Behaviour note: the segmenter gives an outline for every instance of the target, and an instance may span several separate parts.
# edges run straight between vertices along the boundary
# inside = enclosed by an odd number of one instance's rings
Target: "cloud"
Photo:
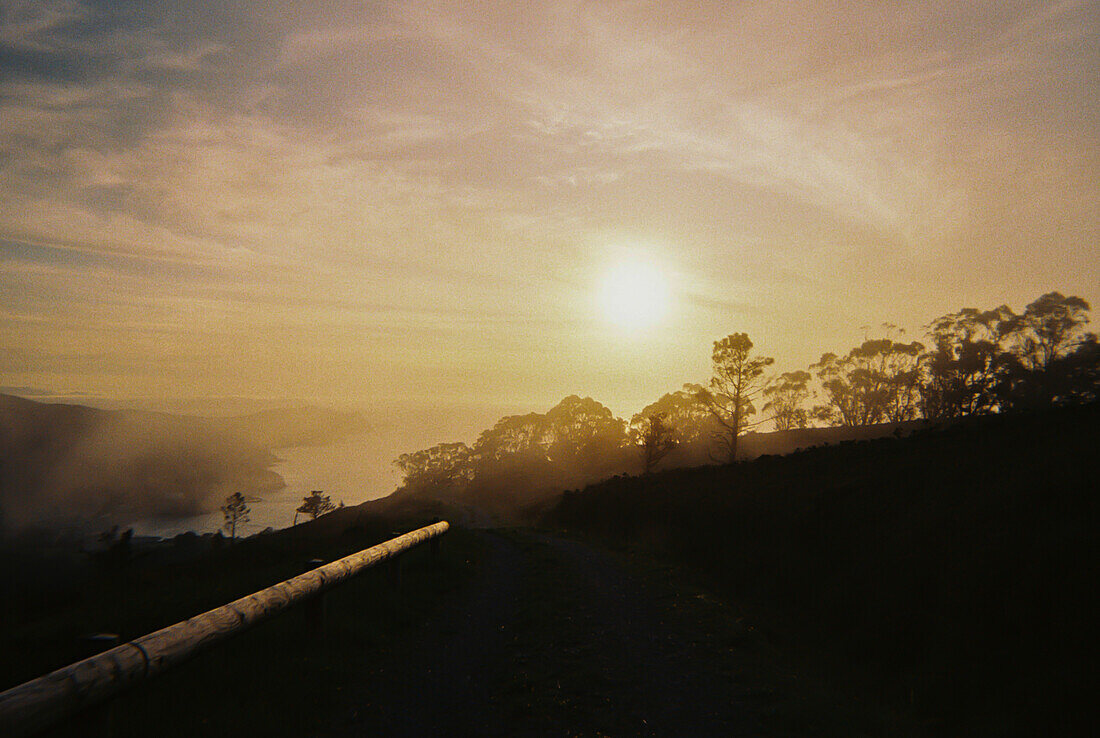
[[[1022,302],[1053,286],[1072,292],[1097,282],[1098,106],[1100,11],[1094,2],[910,2],[876,6],[773,1],[735,3],[438,3],[8,2],[0,13],[0,280],[6,297],[0,331],[8,351],[43,343],[42,357],[118,351],[137,374],[147,351],[222,375],[246,394],[293,372],[271,367],[242,378],[248,356],[260,363],[311,340],[341,355],[326,372],[353,387],[352,362],[392,354],[430,362],[417,341],[451,334],[449,361],[465,366],[493,351],[474,344],[479,327],[508,350],[539,360],[525,332],[536,325],[567,347],[578,326],[594,324],[584,295],[591,272],[616,243],[657,241],[698,294],[692,303],[708,315],[680,329],[709,346],[717,315],[803,288],[814,321],[835,313],[834,296],[855,282],[866,297],[861,319],[919,320],[966,290],[964,275],[992,257],[1004,274],[984,278],[983,290]],[[569,377],[586,351],[576,344],[550,370]],[[207,380],[171,370],[195,394]],[[42,376],[23,372],[13,383],[42,385]],[[41,340],[45,326],[60,325],[69,333]],[[296,392],[308,393],[309,379],[294,375]],[[96,381],[93,361],[81,367],[88,382]],[[798,351],[794,336],[776,340]]]

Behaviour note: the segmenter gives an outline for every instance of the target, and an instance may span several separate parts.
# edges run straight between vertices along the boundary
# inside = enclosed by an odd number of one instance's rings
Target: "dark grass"
[[[653,629],[654,636],[671,635],[688,656],[688,663],[672,669],[665,678],[669,683],[699,675],[705,681],[698,693],[678,697],[698,709],[711,698],[739,705],[735,710],[747,713],[763,735],[783,737],[855,738],[861,736],[891,736],[917,738],[928,735],[923,725],[907,710],[840,687],[834,680],[818,678],[772,642],[751,613],[736,602],[716,595],[712,587],[693,571],[632,545],[621,545],[581,534],[573,538],[620,571],[623,579],[658,620]],[[544,723],[552,726],[563,705],[580,710],[594,735],[649,735],[648,727],[637,724],[637,710],[624,710],[622,704],[600,706],[592,697],[600,693],[600,645],[583,618],[574,616],[590,605],[562,573],[561,560],[541,538],[558,534],[544,529],[533,532],[517,531],[510,535],[525,551],[541,585],[528,591],[522,617],[529,622],[528,632],[553,635],[553,642],[534,646],[522,644],[530,650],[554,649],[562,655],[548,670],[538,659],[520,661],[518,685],[525,691],[517,698],[529,715],[541,715]],[[717,734],[713,726],[692,726],[690,716],[676,728],[659,729],[657,734]],[[570,685],[563,691],[562,672],[570,673]],[[571,657],[574,661],[568,669],[561,668]]]
[[[1100,448],[1100,408],[1089,406],[1015,417],[995,417],[910,437],[851,443],[741,464],[614,479],[566,496],[547,521],[601,540],[656,553],[682,565],[749,610],[770,639],[824,677],[846,683],[873,702],[912,712],[920,722],[944,734],[993,735],[1069,734],[1086,727],[1087,687],[1095,673],[1088,646],[1097,611],[1094,594],[1100,502],[1096,448]]]
[[[433,558],[427,543],[401,556],[402,576],[398,585],[391,575],[392,561],[370,570],[325,594],[325,625],[319,637],[309,630],[302,608],[293,608],[114,699],[108,709],[87,714],[47,734],[59,736],[84,735],[95,720],[110,719],[113,735],[307,735],[345,700],[343,693],[368,661],[385,653],[395,638],[416,628],[464,586],[479,556],[477,541],[454,528],[444,536],[441,556]],[[64,609],[39,608],[35,617],[10,602],[5,602],[2,649],[3,689],[89,655],[80,639],[91,632],[114,632],[127,641],[301,573],[308,559],[334,560],[426,523],[418,519],[399,524],[347,515],[340,521],[257,537],[182,561],[136,561],[116,571],[98,572],[66,593]]]
[[[906,702],[884,698],[876,684],[856,684],[853,672],[838,673],[834,665],[819,659],[808,659],[791,644],[791,630],[775,622],[758,603],[748,603],[717,583],[715,577],[646,546],[623,542],[573,529],[569,537],[605,552],[652,592],[661,606],[667,610],[685,642],[701,644],[712,652],[702,654],[702,661],[720,661],[730,672],[732,698],[741,698],[757,714],[766,735],[787,737],[848,738],[879,736],[921,738],[938,734],[926,718],[919,717]],[[541,529],[541,534],[561,535],[561,530]]]

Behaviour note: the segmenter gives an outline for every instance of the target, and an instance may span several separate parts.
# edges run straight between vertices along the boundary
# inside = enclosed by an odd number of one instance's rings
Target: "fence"
[[[149,634],[0,693],[0,735],[14,737],[28,735],[57,723],[181,662],[198,652],[304,601],[316,600],[322,593],[365,570],[429,540],[436,547],[438,538],[450,528],[444,520],[418,529],[312,570],[222,606]]]

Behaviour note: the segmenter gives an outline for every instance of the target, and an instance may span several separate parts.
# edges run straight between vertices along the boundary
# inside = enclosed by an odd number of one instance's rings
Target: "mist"
[[[145,519],[179,519],[215,511],[226,495],[236,492],[261,498],[285,487],[285,481],[270,468],[279,461],[272,448],[294,444],[323,443],[366,428],[362,418],[354,414],[303,408],[266,412],[230,418],[203,418],[144,411],[105,410],[79,405],[39,403],[8,395],[0,395],[0,531],[11,533],[31,528],[75,532],[90,532]]]
[[[240,492],[250,499],[254,514],[244,530],[249,533],[290,526],[300,497],[317,488],[348,506],[390,495],[401,481],[392,461],[404,451],[448,437],[468,437],[510,407],[391,402],[334,409],[309,406],[293,400],[245,403],[241,401],[113,400],[109,409],[80,404],[44,403],[0,393],[0,534],[32,530],[54,533],[95,533],[117,526],[135,526],[139,534],[170,535],[188,530],[212,533],[221,527],[219,507],[227,495]],[[179,415],[148,408],[180,409],[195,414]]]

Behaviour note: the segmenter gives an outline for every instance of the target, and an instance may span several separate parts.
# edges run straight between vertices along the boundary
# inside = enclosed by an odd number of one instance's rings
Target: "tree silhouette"
[[[303,504],[295,512],[307,515],[313,520],[335,509],[330,497],[319,490],[313,490],[310,494],[303,498]]]
[[[536,413],[529,413],[524,415],[513,415],[500,418],[493,427],[482,432],[475,443],[473,450],[480,464],[503,461],[511,457],[534,456],[545,458],[554,440],[544,414]]]
[[[842,357],[832,353],[825,353],[818,362],[810,367],[819,377],[826,402],[814,408],[814,416],[831,425],[854,427],[886,421],[898,422],[912,419],[917,415],[920,381],[919,362],[924,346],[918,342],[907,343],[896,342],[888,338],[865,340]]]
[[[664,423],[670,428],[677,442],[680,447],[698,447],[711,442],[711,433],[715,424],[706,405],[699,400],[698,393],[699,385],[685,384],[681,390],[663,395],[657,400],[644,408],[638,415],[646,417],[659,413],[663,416]]]
[[[499,511],[533,510],[554,491],[581,486],[638,468],[638,452],[647,473],[671,456],[675,466],[699,465],[721,454],[726,462],[737,459],[740,436],[752,426],[771,420],[777,430],[805,429],[813,418],[838,427],[907,421],[922,416],[933,419],[1100,400],[1100,338],[1084,332],[1089,304],[1082,299],[1051,291],[1031,303],[1022,315],[1003,305],[988,311],[968,308],[938,318],[928,326],[929,350],[921,342],[899,340],[900,329],[884,323],[885,336],[866,340],[843,355],[827,353],[807,371],[787,371],[769,382],[764,375],[773,358],[753,355],[753,343],[745,332],[731,334],[712,345],[713,376],[706,385],[686,384],[679,391],[665,394],[632,418],[629,427],[608,408],[589,397],[570,395],[546,412],[505,416],[480,434],[474,444],[444,443],[400,456],[394,463],[404,473],[403,490],[427,500],[452,495],[469,505],[492,505]],[[316,517],[330,510],[307,499],[298,512]],[[810,411],[805,406],[815,391],[823,404]],[[760,402],[767,419],[755,419]]]
[[[770,412],[776,430],[783,431],[807,427],[809,418],[807,411],[802,405],[810,395],[808,384],[812,377],[808,372],[799,370],[782,374],[764,389],[764,396],[767,400],[762,409]]]
[[[610,409],[589,397],[581,398],[575,394],[565,398],[545,414],[547,429],[552,440],[548,449],[548,458],[555,463],[580,464],[584,466],[599,465],[600,460],[625,444],[627,440],[624,421],[614,416]]]
[[[923,414],[927,418],[952,418],[994,412],[998,407],[998,386],[1006,357],[1020,325],[1020,317],[1004,304],[991,310],[983,311],[967,307],[956,313],[945,315],[933,321],[928,328],[934,348],[923,357],[924,380],[920,388]]]
[[[1019,358],[1031,369],[1042,370],[1078,342],[1078,332],[1088,321],[1089,303],[1081,298],[1072,296],[1067,297],[1055,291],[1043,295],[1028,305],[1019,320]]]
[[[235,541],[238,526],[242,525],[250,520],[250,510],[243,495],[238,492],[227,497],[225,503],[221,508],[224,518],[223,528],[230,534],[231,541]]]
[[[727,460],[731,462],[736,460],[738,440],[749,424],[749,418],[757,411],[752,401],[760,395],[766,383],[763,376],[765,368],[775,363],[773,358],[763,356],[755,357],[751,356],[753,344],[746,333],[736,333],[714,342],[712,354],[713,375],[708,388],[696,386],[695,391],[698,398],[706,407],[719,426],[714,436],[726,452]]]
[[[1100,339],[1094,334],[1089,333],[1081,340],[1073,350],[1061,356],[1056,357],[1048,363],[1044,372],[1044,379],[1046,394],[1052,404],[1061,405],[1094,402],[1100,401]]]
[[[475,486],[488,484],[506,477],[522,477],[525,473],[533,478],[545,478],[549,475],[579,481],[610,472],[608,466],[616,464],[628,442],[624,422],[606,407],[592,399],[570,395],[544,414],[532,413],[502,417],[493,427],[482,432],[471,450],[472,479],[479,480]]]
[[[472,451],[464,442],[438,444],[429,448],[412,453],[402,454],[394,463],[404,475],[404,486],[422,488],[434,486],[450,486],[471,481],[474,474]]]
[[[1014,326],[1012,350],[999,357],[996,391],[1001,409],[1025,409],[1061,404],[1094,394],[1095,386],[1090,390],[1088,376],[1089,357],[1094,355],[1091,345],[1096,341],[1095,334],[1082,332],[1088,321],[1089,303],[1078,297],[1067,297],[1058,292],[1049,292],[1029,304]]]
[[[631,419],[631,437],[641,452],[644,466],[644,471],[649,474],[662,459],[678,445],[673,427],[667,422],[665,414],[660,412],[655,412],[649,415],[637,414]]]

